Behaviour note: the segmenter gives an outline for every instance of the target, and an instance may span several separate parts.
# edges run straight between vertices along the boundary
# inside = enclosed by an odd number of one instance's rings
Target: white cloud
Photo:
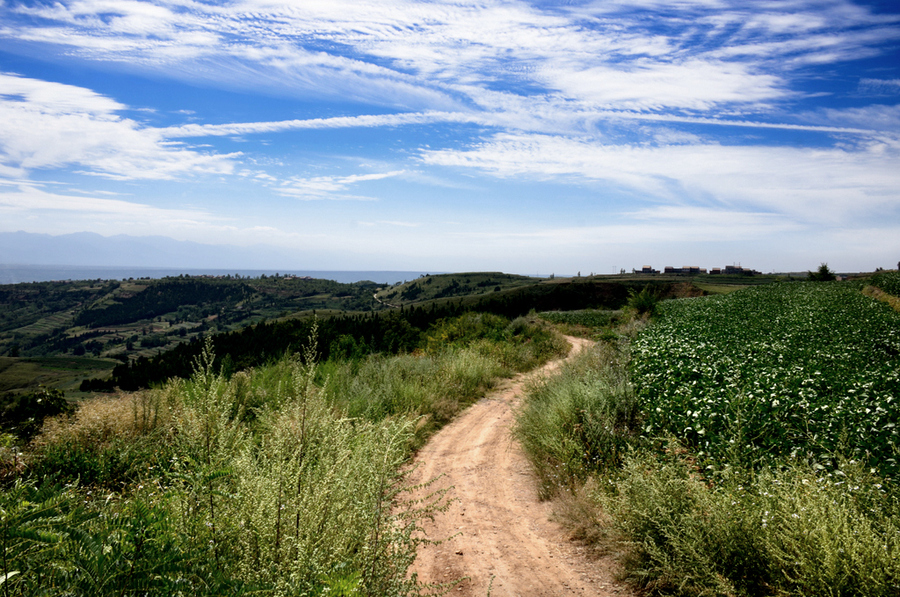
[[[322,236],[305,232],[301,234],[285,231],[277,227],[234,220],[203,208],[170,208],[158,207],[146,202],[129,201],[95,196],[78,196],[45,190],[46,183],[16,182],[0,183],[0,231],[23,230],[54,234],[64,234],[85,231],[106,235],[113,233],[140,236],[156,235],[211,244],[221,244],[224,238],[231,245],[249,246],[256,244],[294,246]]]
[[[345,176],[341,177],[333,176],[314,177],[310,178],[294,177],[282,182],[276,189],[279,194],[305,200],[319,200],[323,199],[338,200],[355,200],[372,201],[376,198],[343,193],[347,188],[355,184],[386,179],[403,175],[405,170],[388,172]]]
[[[900,105],[870,105],[865,107],[837,109],[827,109],[820,111],[828,122],[849,127],[866,127],[873,131],[878,131],[882,136],[893,133],[895,137],[900,133]]]
[[[9,4],[7,10],[27,13],[29,18],[0,28],[0,36],[61,46],[89,59],[120,62],[134,68],[152,68],[167,76],[285,94],[315,94],[418,109],[458,110],[467,98],[466,89],[491,89],[499,82],[531,85],[526,95],[556,90],[567,98],[621,109],[708,108],[725,104],[749,105],[788,97],[786,70],[807,64],[856,58],[874,53],[879,44],[899,38],[891,19],[844,0],[758,3],[752,7],[737,1],[645,2],[607,2],[569,6],[539,7],[523,1],[486,0],[476,4],[417,2],[410,0],[305,1],[299,4],[246,0],[220,5],[174,0],[161,4],[131,1],[77,0],[24,8]]]
[[[31,170],[74,166],[83,168],[85,173],[115,179],[170,179],[191,173],[226,174],[233,170],[232,158],[237,154],[225,155],[199,152],[168,144],[156,130],[140,126],[137,122],[119,116],[116,112],[124,108],[121,104],[84,88],[1,73],[0,80],[0,140],[0,173],[9,176],[23,176]]]
[[[883,95],[900,95],[900,79],[884,79],[862,78],[859,82],[858,88],[861,93]]]
[[[167,138],[243,135],[310,129],[389,127],[413,124],[427,124],[441,122],[482,122],[486,119],[473,114],[438,112],[426,112],[424,113],[411,113],[355,116],[249,123],[232,123],[213,125],[204,125],[194,124],[158,129],[159,134]]]
[[[151,222],[163,226],[195,224],[213,218],[206,211],[185,209],[180,210],[159,208],[147,204],[107,198],[76,196],[48,192],[36,184],[18,183],[15,190],[0,190],[0,213],[4,213],[8,219],[15,216],[76,218],[81,221],[123,221],[145,225]]]
[[[602,181],[651,200],[669,203],[685,201],[714,202],[735,208],[788,215],[801,221],[834,223],[844,220],[856,220],[878,212],[895,213],[900,205],[900,170],[896,169],[900,148],[875,143],[863,149],[809,149],[785,147],[731,146],[707,144],[652,147],[640,146],[603,145],[588,139],[530,135],[499,134],[465,151],[442,150],[422,152],[421,159],[427,164],[478,169],[502,177],[535,177],[581,183],[587,180]]]
[[[541,74],[550,86],[561,91],[566,96],[579,98],[586,102],[605,107],[616,107],[624,109],[647,109],[680,108],[703,110],[727,103],[756,103],[782,98],[787,95],[779,78],[771,75],[753,74],[746,65],[693,59],[677,65],[640,60],[626,67],[597,66],[584,69],[562,69],[549,64]]]

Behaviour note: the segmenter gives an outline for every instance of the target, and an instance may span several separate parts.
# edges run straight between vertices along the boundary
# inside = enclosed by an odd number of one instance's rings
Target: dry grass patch
[[[171,409],[166,403],[166,391],[148,391],[138,393],[96,397],[82,402],[73,415],[54,417],[46,421],[39,435],[33,440],[35,448],[39,450],[49,445],[74,441],[83,445],[104,445],[113,440],[132,439],[149,433],[171,420]]]
[[[866,287],[861,291],[865,295],[887,304],[896,311],[900,312],[900,298],[897,297],[885,292],[877,287],[871,285]]]

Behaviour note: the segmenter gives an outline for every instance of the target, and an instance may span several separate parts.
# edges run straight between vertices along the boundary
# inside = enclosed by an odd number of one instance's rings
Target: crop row
[[[883,475],[896,476],[900,470],[896,459],[900,444],[900,412],[896,403],[900,396],[900,315],[883,304],[865,297],[854,287],[837,283],[786,283],[745,289],[728,295],[668,302],[663,306],[661,322],[648,328],[633,344],[633,379],[645,417],[644,432],[649,435],[672,434],[688,444],[702,457],[756,466],[790,458],[807,459],[829,468],[835,452],[866,460]]]

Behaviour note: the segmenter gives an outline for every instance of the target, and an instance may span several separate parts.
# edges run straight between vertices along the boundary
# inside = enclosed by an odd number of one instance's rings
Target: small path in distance
[[[440,544],[421,547],[412,568],[424,583],[445,583],[468,577],[451,590],[449,594],[470,597],[553,597],[561,595],[624,596],[633,594],[626,586],[615,581],[609,562],[588,560],[579,546],[569,540],[561,526],[550,521],[552,504],[539,501],[536,483],[521,447],[512,439],[510,431],[514,420],[513,411],[528,380],[536,376],[546,376],[558,369],[563,360],[556,360],[530,373],[516,376],[468,409],[431,439],[415,458],[417,466],[410,478],[411,483],[418,484],[443,475],[431,489],[453,486],[448,496],[455,500],[447,512],[437,514],[434,523],[426,521],[425,530],[430,540],[450,539]],[[568,359],[593,343],[580,338],[566,337],[573,347]]]

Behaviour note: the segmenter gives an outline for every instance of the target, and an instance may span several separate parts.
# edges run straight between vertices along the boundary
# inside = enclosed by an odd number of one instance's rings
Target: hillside
[[[732,280],[716,277],[716,286],[692,284],[702,277],[625,275],[543,279],[493,272],[430,275],[384,288],[372,282],[343,284],[328,280],[282,276],[251,278],[232,276],[43,282],[0,286],[0,355],[8,358],[0,372],[0,385],[5,391],[22,390],[47,385],[79,397],[78,390],[105,390],[117,385],[131,389],[190,374],[192,359],[199,355],[201,337],[212,336],[218,353],[238,368],[258,365],[298,347],[306,340],[313,316],[322,321],[318,351],[327,358],[331,354],[355,355],[412,350],[419,344],[425,329],[435,321],[469,311],[486,312],[513,318],[531,311],[565,311],[588,308],[619,309],[632,293],[649,285],[662,298],[728,291],[752,283],[772,282],[772,277]]]

